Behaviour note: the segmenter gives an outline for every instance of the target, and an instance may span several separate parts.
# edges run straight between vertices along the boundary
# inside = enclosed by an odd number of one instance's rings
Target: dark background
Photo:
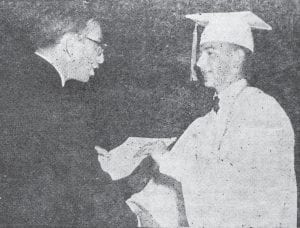
[[[154,137],[164,137],[179,136],[195,118],[206,114],[211,109],[211,98],[214,91],[204,88],[200,82],[189,82],[190,64],[190,56],[192,40],[193,23],[183,17],[187,13],[251,10],[272,26],[273,31],[254,31],[255,45],[255,53],[250,71],[254,79],[251,83],[276,98],[286,111],[292,122],[294,128],[296,140],[295,158],[296,164],[296,171],[300,172],[300,136],[300,106],[300,3],[296,0],[209,0],[98,0],[93,3],[95,8],[99,13],[105,41],[109,46],[105,53],[105,62],[96,73],[95,77],[79,89],[83,90],[91,108],[84,115],[89,116],[90,133],[95,144],[111,149],[119,145],[129,136]],[[2,66],[0,78],[6,71],[5,67],[22,62],[22,56],[30,51],[27,44],[20,35],[15,33],[6,26],[0,25],[1,41],[0,54]]]

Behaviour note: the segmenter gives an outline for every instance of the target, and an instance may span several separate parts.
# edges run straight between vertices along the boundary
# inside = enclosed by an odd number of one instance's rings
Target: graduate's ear
[[[245,56],[245,51],[243,49],[239,48],[236,50],[238,59],[240,59],[244,60]]]
[[[245,58],[245,54],[244,50],[243,50],[240,48],[236,48],[233,53],[232,58],[232,62],[233,66],[236,66],[234,67],[239,68],[241,66],[242,66],[243,63]]]

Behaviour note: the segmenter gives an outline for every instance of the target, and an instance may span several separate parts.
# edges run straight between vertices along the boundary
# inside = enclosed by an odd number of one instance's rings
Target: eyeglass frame
[[[100,41],[95,40],[88,37],[85,38],[91,41],[96,44],[98,48],[97,47],[97,52],[99,56],[103,54],[104,50],[109,46],[105,43],[103,43]],[[100,50],[101,48],[101,52]]]

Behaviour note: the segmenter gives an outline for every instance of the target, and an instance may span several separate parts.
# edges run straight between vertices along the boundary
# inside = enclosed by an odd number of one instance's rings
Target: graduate
[[[192,69],[191,80],[197,79],[194,69],[195,64],[200,69],[204,78],[205,86],[215,88],[214,108],[203,117],[198,118],[192,122],[169,152],[162,143],[144,148],[145,154],[151,154],[160,167],[160,172],[170,176],[181,182],[189,226],[194,227],[297,227],[297,191],[294,164],[294,132],[289,118],[276,100],[259,89],[248,85],[245,72],[245,67],[250,55],[254,52],[253,29],[271,30],[270,26],[252,12],[213,13],[194,14],[185,16],[196,23],[194,34],[192,57]],[[197,34],[197,26],[204,26],[199,45],[201,53],[196,61]]]

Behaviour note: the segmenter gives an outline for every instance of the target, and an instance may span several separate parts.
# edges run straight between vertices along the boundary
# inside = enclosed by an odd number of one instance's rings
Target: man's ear
[[[238,48],[235,50],[234,51],[232,58],[232,64],[236,67],[238,67],[242,65],[244,61],[245,57],[245,53],[244,50],[240,49],[242,48]]]
[[[69,60],[73,60],[77,55],[79,51],[80,53],[80,38],[78,34],[72,33],[67,33],[65,34],[64,34],[61,40],[61,44],[62,44]]]
[[[245,54],[244,50],[240,49],[242,48],[237,48],[236,52],[236,56],[237,60],[241,61],[242,62],[243,62],[245,58]]]

